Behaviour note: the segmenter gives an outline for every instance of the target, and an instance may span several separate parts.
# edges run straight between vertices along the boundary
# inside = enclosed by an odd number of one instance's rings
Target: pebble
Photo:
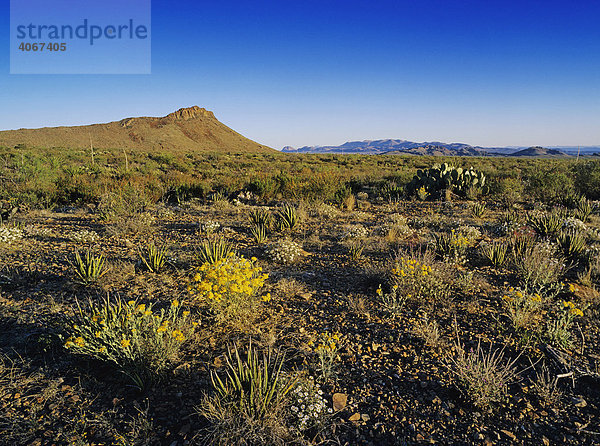
[[[587,403],[584,398],[583,398],[579,396],[575,396],[577,397],[572,397],[572,401],[575,407],[583,408],[587,406]]]

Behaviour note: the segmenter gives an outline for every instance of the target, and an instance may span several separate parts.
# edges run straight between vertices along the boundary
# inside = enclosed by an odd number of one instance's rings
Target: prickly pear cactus
[[[428,193],[430,197],[439,198],[443,191],[449,190],[455,194],[464,197],[470,188],[479,188],[483,194],[487,194],[486,178],[483,173],[472,168],[466,169],[458,168],[446,163],[440,164],[435,164],[432,168],[419,170],[407,187],[409,192],[413,193],[422,188]]]

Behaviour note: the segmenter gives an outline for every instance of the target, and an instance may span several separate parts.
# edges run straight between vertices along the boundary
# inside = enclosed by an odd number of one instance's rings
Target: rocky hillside
[[[197,106],[184,108],[163,117],[145,117],[129,118],[114,122],[82,126],[11,130],[0,132],[0,146],[13,147],[19,145],[36,147],[88,148],[92,145],[95,149],[106,149],[123,148],[149,152],[158,151],[214,151],[235,153],[264,152],[271,152],[273,149],[250,140],[218,121],[212,112]]]

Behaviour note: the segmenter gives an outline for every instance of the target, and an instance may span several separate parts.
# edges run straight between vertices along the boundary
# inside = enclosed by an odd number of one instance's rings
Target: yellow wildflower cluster
[[[325,332],[320,334],[319,334],[316,341],[314,340],[309,341],[308,346],[315,349],[313,350],[318,353],[321,352],[328,352],[332,353],[336,351],[338,347],[340,340],[340,333],[332,333]]]
[[[259,289],[263,286],[269,275],[262,273],[262,268],[255,265],[256,258],[250,260],[230,254],[225,258],[213,263],[206,263],[199,267],[192,279],[192,283],[188,289],[197,296],[206,300],[219,302],[227,299],[234,295],[254,296]],[[270,300],[270,294],[263,297],[264,302]]]
[[[432,270],[431,266],[425,264],[416,259],[404,257],[401,257],[398,261],[396,265],[392,270],[392,274],[397,277],[403,277],[410,276],[412,277],[427,276],[431,274]]]
[[[542,298],[540,294],[536,293],[532,295],[527,295],[523,294],[523,292],[519,290],[515,290],[514,288],[510,288],[508,294],[504,295],[502,299],[505,303],[510,304],[515,303],[521,305],[525,304],[529,302],[533,304],[542,304]]]
[[[571,315],[576,316],[582,317],[584,313],[581,309],[577,308],[573,302],[571,301],[563,301],[563,308],[571,314]]]
[[[118,300],[113,302],[107,301],[102,304],[92,304],[88,310],[79,309],[75,322],[70,328],[71,336],[66,340],[64,347],[76,353],[90,356],[113,363],[119,367],[129,367],[133,364],[146,369],[153,373],[162,371],[167,367],[171,358],[175,358],[184,341],[191,335],[198,323],[192,320],[189,311],[182,311],[179,301],[174,299],[170,306],[159,311],[153,311],[152,305],[140,304],[132,300],[125,302]]]
[[[451,237],[449,242],[450,246],[456,249],[461,250],[469,246],[471,242],[467,236],[460,232],[456,232],[453,228],[451,231]]]

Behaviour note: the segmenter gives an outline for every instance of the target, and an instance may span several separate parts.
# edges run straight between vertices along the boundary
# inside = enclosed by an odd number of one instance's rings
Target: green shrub
[[[579,193],[591,200],[600,200],[600,162],[596,160],[593,160],[577,164],[574,166],[575,180],[575,185]]]
[[[152,305],[139,304],[135,301],[123,302],[120,298],[111,303],[108,298],[99,304],[90,302],[87,308],[82,309],[78,304],[77,312],[68,328],[69,336],[64,346],[71,352],[110,363],[127,376],[142,389],[149,382],[164,376],[164,372],[175,362],[181,349],[183,342],[191,336],[197,323],[193,322],[189,311],[182,311],[177,300],[173,301],[169,308],[154,312]]]

